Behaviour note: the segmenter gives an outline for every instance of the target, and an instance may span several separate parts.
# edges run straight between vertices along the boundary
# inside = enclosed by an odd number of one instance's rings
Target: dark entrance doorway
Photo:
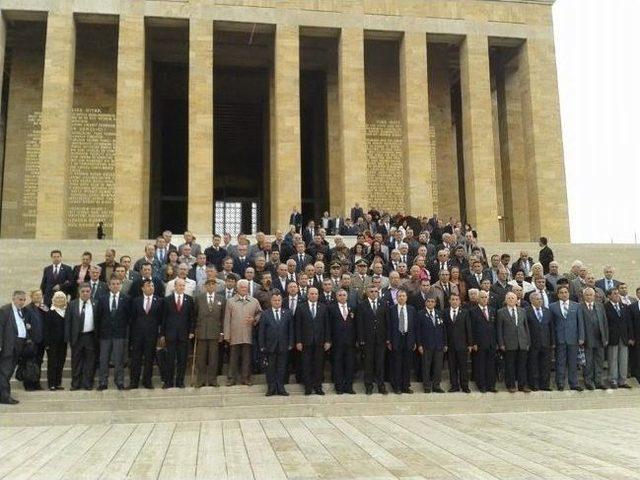
[[[215,92],[214,115],[214,166],[215,232],[222,233],[255,232],[266,228],[264,209],[268,207],[268,146],[269,138],[268,131],[269,83],[268,70],[257,68],[222,67],[215,70],[214,77]]]
[[[188,167],[188,102],[187,98],[188,72],[187,65],[181,64],[155,63],[153,67],[153,89],[151,115],[152,128],[151,133],[151,169],[150,234],[156,235],[166,228],[174,232],[184,232],[187,227]]]

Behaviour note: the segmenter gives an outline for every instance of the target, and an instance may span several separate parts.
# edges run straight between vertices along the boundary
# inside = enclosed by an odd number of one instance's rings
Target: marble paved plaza
[[[640,408],[613,408],[593,410],[573,410],[550,412],[477,414],[278,418],[171,423],[60,425],[37,427],[6,427],[0,429],[0,477],[10,479],[26,478],[53,479],[109,479],[132,478],[198,479],[363,478],[456,478],[460,479],[491,478],[615,479],[640,478]]]

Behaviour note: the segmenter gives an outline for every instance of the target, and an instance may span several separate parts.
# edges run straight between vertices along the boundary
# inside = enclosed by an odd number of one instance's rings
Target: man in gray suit
[[[585,337],[584,348],[586,360],[586,366],[584,372],[585,387],[589,390],[600,389],[606,389],[602,381],[602,375],[605,350],[608,344],[609,333],[605,311],[602,303],[595,301],[595,290],[589,286],[583,292],[583,303],[579,304],[584,319],[585,331]]]
[[[578,385],[577,368],[577,362],[578,346],[584,345],[584,322],[582,311],[577,303],[569,300],[570,293],[567,285],[561,285],[557,290],[558,301],[551,304],[549,308],[553,315],[555,331],[556,383],[558,390],[564,390],[565,374],[568,369],[568,379],[571,390],[582,391],[582,387]]]
[[[72,301],[66,309],[65,318],[65,339],[71,348],[71,371],[72,375],[71,390],[77,390],[81,388],[92,391],[94,382],[97,347],[97,337],[95,304],[91,301],[91,289],[88,283],[82,283],[79,288],[79,298]]]
[[[509,393],[514,393],[516,389],[515,385],[517,377],[518,390],[529,394],[530,390],[527,384],[527,361],[530,344],[530,335],[527,320],[526,311],[522,308],[517,306],[517,297],[515,293],[509,291],[505,297],[506,306],[497,311],[497,332],[498,346],[505,354],[505,383]]]
[[[20,402],[11,396],[11,392],[10,381],[15,369],[27,337],[27,328],[24,320],[26,313],[23,307],[26,301],[26,295],[24,291],[14,291],[12,298],[12,302],[0,308],[0,404],[16,404]]]
[[[207,385],[217,387],[218,356],[219,344],[223,340],[222,331],[226,301],[224,294],[216,293],[217,287],[216,279],[208,278],[204,285],[205,291],[194,298],[196,323],[195,332],[197,345],[196,354],[197,378],[195,386],[200,387]]]

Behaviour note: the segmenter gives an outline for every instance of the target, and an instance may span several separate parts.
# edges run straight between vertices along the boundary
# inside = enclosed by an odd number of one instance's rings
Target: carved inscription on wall
[[[41,120],[41,112],[37,111],[28,115],[27,120],[27,131],[25,149],[25,160],[24,183],[22,195],[22,206],[21,210],[24,227],[24,232],[25,236],[33,235],[35,231],[37,204],[37,195],[39,172],[39,163]]]
[[[403,149],[403,137],[402,126],[400,120],[378,119],[366,123],[367,167],[367,176],[369,196],[368,203],[370,207],[394,213],[405,210],[404,186]]]
[[[439,212],[439,203],[437,175],[437,146],[436,131],[434,126],[430,124],[429,128],[430,146],[430,153],[431,173],[432,171],[431,180],[432,194],[433,198],[434,212]]]
[[[105,112],[99,108],[77,108],[73,110],[71,129],[71,142],[70,161],[68,173],[67,221],[68,235],[72,238],[87,238],[95,235],[97,222],[104,221],[105,229],[111,229],[113,220],[115,139],[115,114]]]

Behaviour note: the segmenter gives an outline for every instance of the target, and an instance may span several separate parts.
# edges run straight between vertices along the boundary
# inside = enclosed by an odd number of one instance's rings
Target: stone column
[[[288,230],[289,217],[293,207],[301,208],[301,155],[300,132],[299,61],[299,26],[276,25],[272,98],[272,128],[270,168],[270,215],[271,231],[279,230]]]
[[[66,237],[66,209],[67,167],[70,157],[71,118],[73,101],[75,56],[75,21],[70,11],[53,11],[48,14],[47,23],[44,74],[42,94],[42,106],[39,169],[36,222],[36,239],[61,239]]]
[[[493,136],[492,101],[491,97],[488,46],[488,39],[485,35],[469,34],[461,44],[460,55],[464,156],[464,172],[467,220],[478,232],[482,242],[497,242],[502,238],[498,218],[494,143]]]
[[[118,53],[115,176],[115,191],[113,237],[120,239],[139,239],[148,237],[148,189],[149,177],[145,175],[144,134],[144,94],[145,72],[145,26],[143,14],[126,13],[120,16],[119,28]]]
[[[213,127],[213,24],[212,20],[191,19],[189,29],[189,139],[188,192],[188,229],[197,234],[209,236],[213,230],[213,190],[214,186]]]
[[[364,40],[363,29],[358,27],[344,27],[341,32],[339,43],[338,62],[338,74],[339,102],[341,129],[341,166],[342,174],[338,182],[330,189],[332,197],[331,204],[342,205],[341,215],[348,215],[351,208],[357,201],[366,211],[368,195],[366,178],[367,170],[365,116]],[[333,201],[334,190],[338,198],[337,202]]]
[[[0,91],[1,93],[3,88],[4,68],[4,64],[6,44],[6,25],[1,9],[0,12]],[[2,103],[0,98],[0,172],[4,171],[4,141],[6,128],[6,124],[2,122]],[[3,175],[0,174],[0,192],[3,192]]]
[[[548,36],[544,38],[528,39],[522,47],[520,55],[522,103],[525,161],[530,173],[530,231],[531,241],[543,235],[556,243],[570,241],[566,183],[564,163],[557,76],[553,32],[550,27]]]
[[[429,105],[427,65],[427,41],[425,32],[405,32],[400,49],[400,92],[403,124],[405,175],[407,182],[405,188],[405,206],[407,214],[431,216],[434,212],[434,203],[432,183],[432,170],[430,144]]]

